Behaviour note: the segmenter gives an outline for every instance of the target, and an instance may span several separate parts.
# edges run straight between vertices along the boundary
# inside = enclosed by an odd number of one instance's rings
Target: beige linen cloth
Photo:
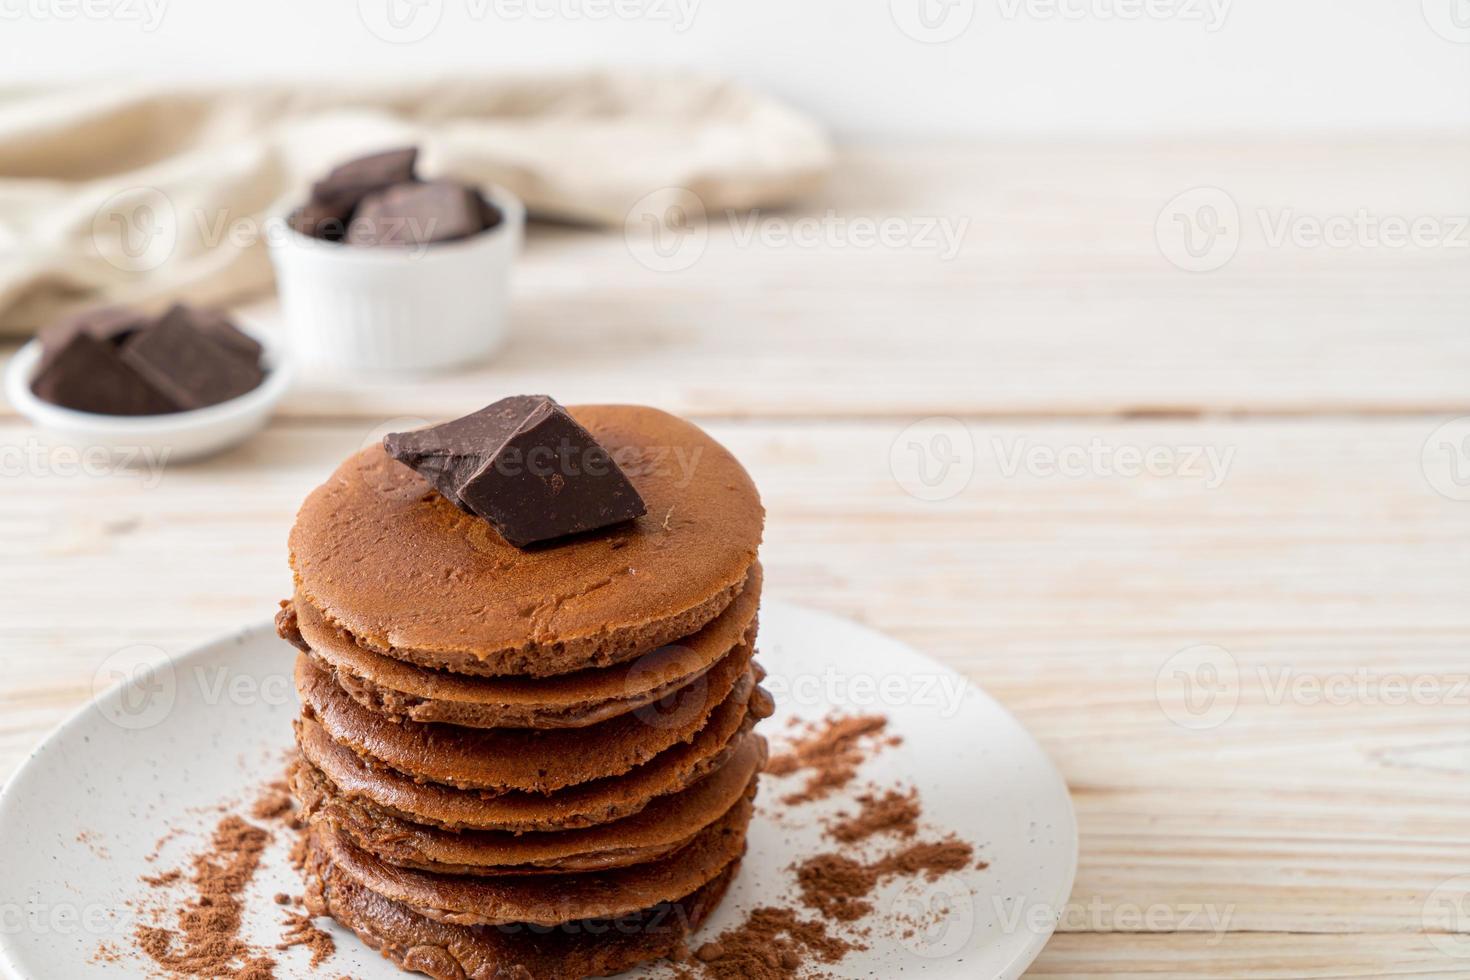
[[[421,145],[420,173],[500,184],[519,196],[536,216],[619,228],[641,197],[670,187],[696,193],[708,212],[780,206],[819,184],[830,165],[830,145],[821,129],[801,114],[734,84],[698,75],[601,72],[542,77],[498,77],[408,82],[228,87],[96,83],[58,90],[0,90],[0,334],[24,334],[68,311],[103,301],[158,306],[178,299],[212,304],[239,300],[271,288],[272,276],[265,245],[267,223],[303,201],[310,183],[339,161],[373,150],[412,143]]]

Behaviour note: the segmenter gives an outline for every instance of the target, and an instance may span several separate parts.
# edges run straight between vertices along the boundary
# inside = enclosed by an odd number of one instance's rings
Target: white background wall
[[[818,113],[845,134],[1171,133],[1206,130],[1327,131],[1382,129],[1463,131],[1470,123],[1470,0],[0,0],[0,80],[54,80],[115,72],[243,77],[482,70],[627,63],[684,65],[733,74]],[[406,26],[396,30],[386,18],[391,9]]]

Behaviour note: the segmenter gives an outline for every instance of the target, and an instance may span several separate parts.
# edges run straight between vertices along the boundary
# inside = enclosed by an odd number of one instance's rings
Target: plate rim
[[[1060,894],[1051,897],[1053,909],[1061,910],[1072,896],[1080,861],[1080,836],[1075,803],[1069,786],[1050,754],[1025,725],[1004,705],[975,680],[903,640],[849,616],[775,598],[763,599],[762,609],[778,608],[785,614],[815,618],[869,634],[881,642],[902,647],[908,655],[929,669],[963,678],[968,690],[981,698],[1033,746],[1049,783],[1059,790],[1065,818],[1065,863]],[[39,762],[41,755],[93,712],[116,701],[127,682],[120,681],[87,699],[48,731],[0,787],[0,827],[4,826],[19,803],[19,785]],[[210,656],[226,644],[240,645],[258,634],[274,634],[274,619],[268,619],[224,632],[175,654],[166,652],[164,659],[176,669],[193,660]],[[1016,980],[1035,962],[1057,931],[1058,922],[1052,921],[1020,947],[995,980]],[[0,975],[17,980],[30,980],[13,957],[9,933],[0,932]]]

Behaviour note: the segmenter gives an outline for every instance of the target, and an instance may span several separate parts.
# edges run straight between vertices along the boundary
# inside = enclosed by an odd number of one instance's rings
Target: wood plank
[[[537,226],[516,277],[513,340],[492,365],[431,381],[306,377],[283,409],[292,418],[449,416],[511,392],[550,389],[567,401],[635,401],[707,417],[994,415],[1016,417],[1154,412],[1470,412],[1470,333],[1462,328],[1470,284],[1463,272],[1470,231],[1458,226],[1470,212],[1470,141],[1036,143],[848,148],[828,189],[787,214],[714,218],[698,261],[686,269],[662,272],[639,263],[622,234]],[[1196,187],[1224,188],[1240,211],[1241,244],[1233,260],[1216,272],[1186,272],[1167,261],[1156,240],[1155,221],[1172,197]],[[1351,233],[1348,247],[1272,244],[1271,234],[1284,219],[1309,226],[1361,213],[1368,231]],[[1428,218],[1435,242],[1421,247],[1376,245],[1375,222]],[[861,235],[881,220],[897,221],[894,244],[864,245]],[[944,254],[930,227],[948,227],[958,234],[958,254]],[[265,325],[275,320],[268,302],[250,314]]]
[[[1229,909],[1231,931],[1411,933],[1421,928],[1426,897],[1470,864],[1470,745],[1465,661],[1470,505],[1435,493],[1419,461],[1434,420],[970,422],[962,432],[976,448],[949,447],[975,468],[968,485],[949,500],[918,500],[896,480],[891,451],[905,428],[898,422],[725,422],[710,427],[753,471],[770,511],[764,559],[771,595],[837,611],[898,635],[964,672],[1015,711],[1055,757],[1073,787],[1083,832],[1083,859],[1074,901],[1109,906]],[[140,474],[61,476],[48,456],[10,479],[0,538],[0,636],[9,666],[0,681],[0,771],[8,772],[42,731],[89,694],[96,669],[109,652],[141,641],[172,652],[269,615],[287,589],[284,534],[300,497],[371,433],[360,423],[276,427],[251,445],[200,466],[167,468],[155,482]],[[1094,464],[1074,477],[1008,467],[1016,451],[1088,449],[1160,448],[1179,466],[1192,451],[1234,452],[1218,486],[1202,471],[1125,478]],[[1239,703],[1213,727],[1192,731],[1175,654],[1200,643],[1225,648]],[[1147,952],[1122,957],[1114,973],[1145,970]],[[25,443],[28,429],[0,425],[0,445]],[[1417,696],[1395,695],[1398,684],[1419,684]],[[1368,975],[1386,960],[1368,958],[1357,975]],[[914,485],[902,451],[896,472]]]
[[[1182,934],[1058,934],[1026,976],[1030,980],[1070,980],[1103,976],[1129,980],[1155,980],[1161,976],[1181,980],[1344,980],[1351,978],[1413,977],[1417,980],[1463,980],[1467,971],[1466,960],[1435,948],[1426,937],[1393,935],[1323,936],[1228,934],[1217,938]]]

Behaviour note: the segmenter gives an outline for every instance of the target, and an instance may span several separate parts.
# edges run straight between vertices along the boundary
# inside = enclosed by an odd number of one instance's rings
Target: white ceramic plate
[[[247,812],[262,783],[280,773],[297,706],[289,675],[295,652],[264,624],[146,670],[147,655],[126,650],[110,659],[100,676],[124,678],[49,736],[0,794],[0,836],[5,866],[0,878],[0,966],[21,980],[87,980],[151,975],[133,954],[131,902],[151,893],[139,877],[178,867],[201,848],[222,812]],[[866,950],[824,970],[845,977],[1013,978],[1020,975],[1046,942],[1070,893],[1076,864],[1076,826],[1066,787],[1040,747],[1003,708],[960,676],[889,637],[828,615],[769,601],[762,608],[760,651],[780,708],[763,727],[779,745],[791,717],[814,721],[831,713],[886,714],[903,745],[882,750],[866,763],[858,783],[919,787],[929,836],[952,832],[974,843],[988,865],[929,882],[919,879],[891,883],[876,894],[879,918]],[[841,800],[788,808],[775,801],[799,786],[799,776],[766,782],[745,868],[704,937],[739,923],[743,912],[794,892],[790,866],[804,857],[834,849],[821,838],[821,817],[841,808]],[[301,891],[281,839],[269,853],[247,899],[246,938],[267,948],[280,941],[282,913],[270,896]],[[405,975],[338,928],[338,954],[313,972],[302,949],[277,953],[281,977],[397,978]],[[186,830],[147,859],[173,825]],[[97,955],[104,943],[126,955],[104,962]]]

